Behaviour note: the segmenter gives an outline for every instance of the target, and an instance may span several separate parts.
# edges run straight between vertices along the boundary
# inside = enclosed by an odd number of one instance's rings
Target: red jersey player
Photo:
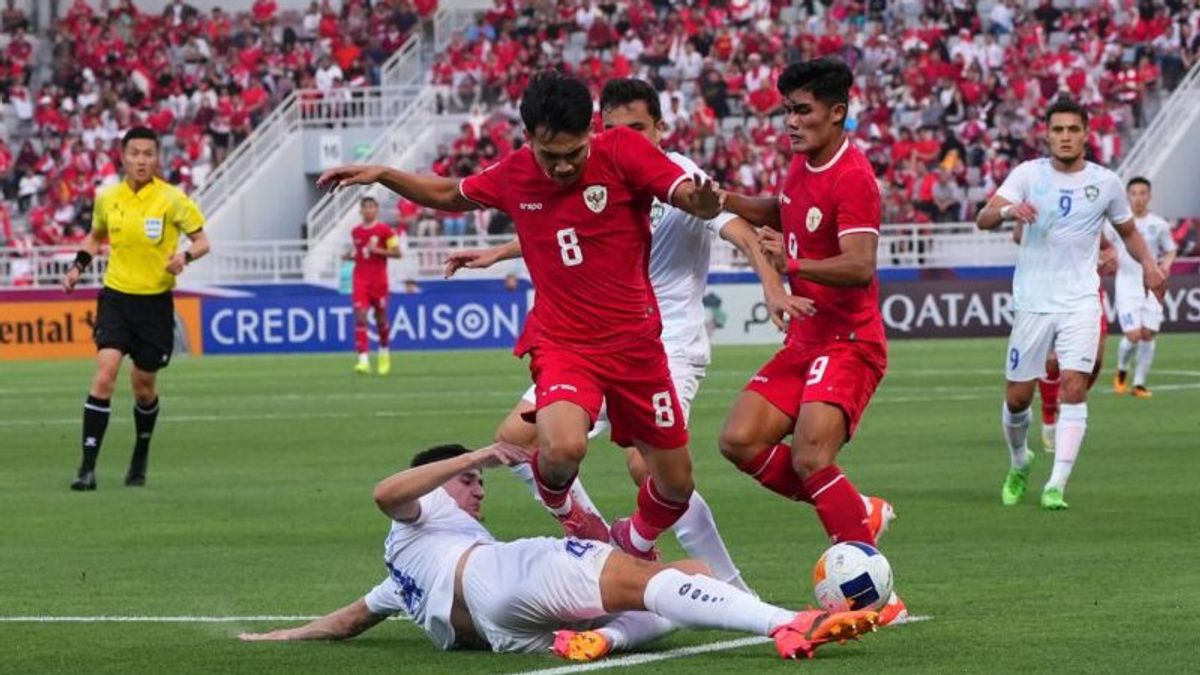
[[[606,400],[615,444],[639,448],[651,476],[640,486],[634,515],[613,524],[611,538],[627,552],[643,558],[655,557],[654,540],[685,512],[693,487],[686,423],[673,387],[661,338],[661,321],[647,270],[651,239],[649,215],[653,198],[708,220],[721,212],[716,190],[706,179],[692,178],[638,132],[622,127],[592,135],[592,97],[583,81],[548,70],[534,77],[523,94],[520,108],[527,145],[483,172],[462,180],[413,174],[381,167],[344,167],[323,173],[318,184],[338,186],[379,182],[408,199],[429,207],[455,212],[494,206],[512,217],[537,298],[514,353],[531,357],[530,369],[538,392],[534,418],[539,443],[531,463],[540,497],[571,534],[606,541],[610,538],[600,517],[572,501],[569,492],[587,448],[587,434]]]
[[[886,369],[886,342],[879,308],[876,254],[882,203],[871,165],[843,131],[852,74],[843,62],[824,58],[787,66],[778,80],[794,154],[780,196],[763,198],[726,194],[725,208],[760,226],[763,250],[775,258],[777,268],[788,276],[792,294],[812,299],[817,312],[811,317],[790,321],[785,345],[750,381],[734,405],[719,438],[723,455],[762,484],[787,498],[812,503],[831,540],[873,543],[890,515],[891,507],[877,497],[865,501],[835,462],[841,447],[850,439]],[[894,620],[902,606],[897,599],[881,615],[881,620]],[[791,444],[781,442],[790,434]]]
[[[360,202],[361,223],[352,229],[353,252],[345,255],[345,259],[354,261],[352,300],[355,316],[355,345],[358,357],[354,372],[362,374],[369,373],[367,318],[368,309],[372,309],[379,340],[378,361],[378,374],[383,375],[390,373],[389,336],[389,326],[386,309],[389,290],[387,264],[388,258],[401,258],[398,236],[390,226],[376,220],[378,213],[378,203],[373,197],[364,197]]]

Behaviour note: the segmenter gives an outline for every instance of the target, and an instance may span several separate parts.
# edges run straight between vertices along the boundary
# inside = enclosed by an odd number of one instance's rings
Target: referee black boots
[[[91,491],[96,489],[96,483],[94,471],[89,470],[85,470],[81,468],[76,478],[70,485],[70,489],[76,491]]]

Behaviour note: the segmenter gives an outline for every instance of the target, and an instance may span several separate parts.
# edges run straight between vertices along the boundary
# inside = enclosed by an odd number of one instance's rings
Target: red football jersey
[[[803,270],[803,259],[826,259],[840,254],[839,237],[850,233],[879,232],[881,217],[881,198],[871,165],[861,151],[847,140],[831,161],[822,167],[811,167],[803,155],[793,156],[780,198],[781,222],[789,257],[798,259]],[[848,340],[886,343],[879,305],[879,287],[877,274],[866,287],[837,287],[791,276],[790,281],[791,294],[811,298],[816,306],[816,314],[803,320],[789,322],[788,341],[806,343]]]
[[[370,225],[360,224],[352,228],[351,235],[354,247],[354,267],[353,276],[356,283],[361,284],[386,286],[388,282],[387,271],[387,257],[368,253],[368,247],[372,245],[385,249],[397,243],[396,231],[384,223],[378,221]]]
[[[543,339],[584,352],[607,352],[641,339],[658,339],[661,332],[660,316],[648,273],[651,234],[649,218],[653,198],[668,203],[674,188],[689,176],[654,145],[636,132],[623,127],[595,134],[581,178],[570,186],[561,186],[543,173],[528,145],[479,174],[468,177],[459,184],[462,194],[472,202],[505,211],[513,220],[537,298],[514,352],[521,356]]]

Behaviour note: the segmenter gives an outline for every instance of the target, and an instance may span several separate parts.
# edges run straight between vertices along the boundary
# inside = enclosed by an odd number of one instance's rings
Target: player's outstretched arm
[[[430,493],[460,473],[473,470],[491,468],[502,465],[511,466],[529,461],[529,455],[524,449],[505,443],[494,443],[469,453],[408,469],[383,480],[375,487],[374,498],[377,506],[384,514],[397,521],[410,522],[420,517],[420,498]]]
[[[461,212],[481,208],[460,193],[458,179],[412,173],[377,165],[349,165],[325,171],[317,180],[317,187],[333,189],[355,185],[369,185],[378,183],[409,200],[426,207],[446,211]]]
[[[982,230],[994,230],[1007,221],[1016,221],[1020,223],[1033,223],[1037,217],[1037,210],[1033,205],[1026,203],[1014,204],[1001,196],[997,195],[992,197],[984,208],[979,211],[976,223],[978,228]],[[1019,243],[1019,235],[1014,235],[1014,239]]]
[[[455,252],[450,254],[444,266],[444,278],[450,279],[459,268],[478,269],[485,269],[501,261],[522,257],[522,253],[519,239],[514,239],[504,244],[485,249],[471,249]]]
[[[1143,267],[1143,280],[1145,289],[1153,294],[1161,301],[1165,294],[1165,279],[1144,239],[1136,227],[1134,219],[1113,225],[1122,239],[1126,249],[1131,255]]]
[[[781,223],[779,209],[779,202],[777,197],[754,197],[728,192],[722,192],[722,202],[725,210],[735,214],[757,227],[768,227],[775,230],[781,230]]]
[[[717,184],[702,173],[695,173],[689,181],[681,182],[670,195],[670,200],[673,205],[701,219],[708,220],[716,217],[722,211],[720,194]]]
[[[790,296],[784,289],[781,276],[760,246],[753,226],[740,216],[727,222],[720,230],[720,236],[738,248],[749,261],[751,266],[759,277],[763,288],[764,297],[772,322],[781,330],[785,330],[787,320],[801,320],[815,312],[810,299]]]
[[[371,613],[364,600],[360,598],[351,604],[302,626],[262,633],[242,633],[238,636],[240,640],[249,642],[258,641],[331,640],[342,640],[351,638],[359,634],[385,620],[388,616]]]

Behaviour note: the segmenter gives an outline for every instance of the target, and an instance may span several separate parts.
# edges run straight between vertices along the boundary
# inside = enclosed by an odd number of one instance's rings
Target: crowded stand
[[[969,221],[1014,165],[1037,154],[1043,123],[1035,114],[1064,92],[1086,104],[1092,115],[1089,155],[1112,168],[1200,55],[1200,0],[1161,3],[1114,0],[1089,3],[977,3],[964,0],[787,2],[782,0],[666,0],[527,2],[500,1],[436,52],[428,77],[443,110],[467,114],[459,135],[439,148],[431,172],[462,177],[507,155],[522,143],[516,97],[536,70],[554,66],[584,76],[596,90],[611,77],[639,76],[660,90],[667,148],[692,157],[723,185],[752,194],[776,192],[787,169],[788,148],[774,79],[787,62],[831,54],[845,59],[857,75],[847,126],[874,166],[884,197],[884,222],[921,223]],[[40,45],[19,9],[4,12],[0,78],[6,104],[6,139],[0,142],[0,177],[5,197],[0,213],[4,246],[71,244],[87,231],[95,189],[116,179],[119,135],[134,123],[145,123],[167,139],[163,172],[168,180],[192,191],[282,98],[297,87],[325,94],[377,83],[379,66],[436,7],[436,0],[313,3],[304,13],[282,13],[273,0],[256,0],[248,12],[199,11],[178,0],[160,14],[141,13],[132,0],[119,0],[104,14],[86,0],[76,0]],[[502,215],[432,213],[401,201],[392,213],[402,232],[413,238],[508,233],[512,225]],[[1195,246],[1197,224],[1184,221],[1175,230],[1180,244]]]

